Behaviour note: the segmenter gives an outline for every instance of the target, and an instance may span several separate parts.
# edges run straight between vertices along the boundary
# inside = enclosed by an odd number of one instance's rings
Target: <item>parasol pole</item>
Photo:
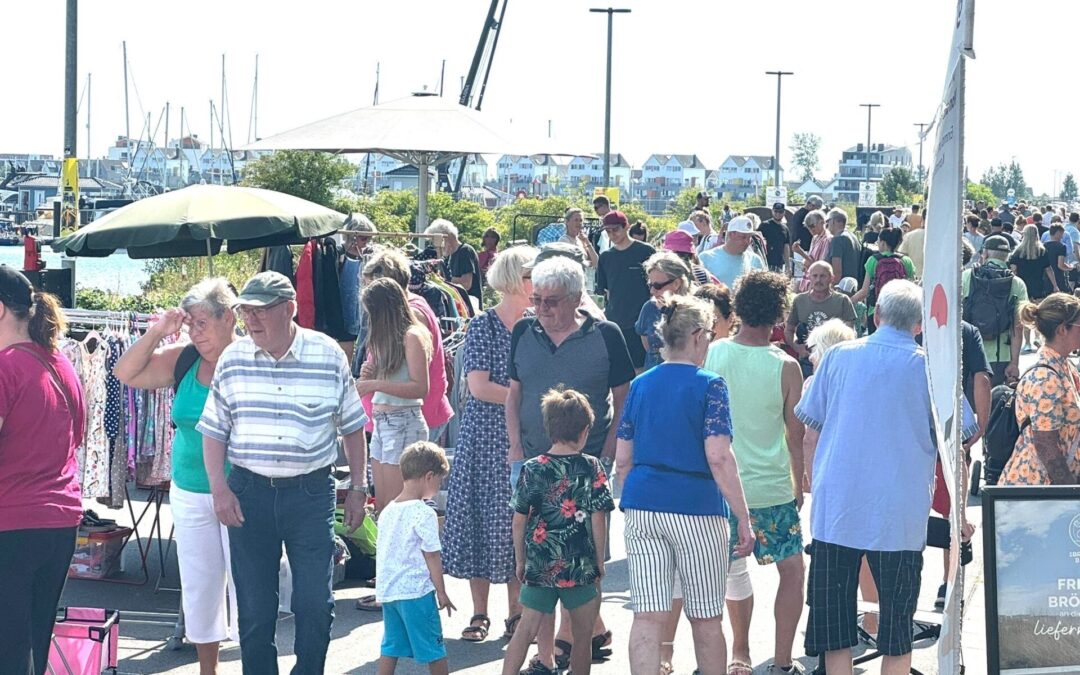
[[[214,269],[212,248],[211,239],[208,237],[206,240],[207,254],[208,258],[209,274],[212,277],[214,273]]]
[[[420,157],[420,162],[417,166],[418,170],[418,212],[416,220],[416,232],[423,233],[427,226],[427,210],[428,184],[428,165],[426,155]]]

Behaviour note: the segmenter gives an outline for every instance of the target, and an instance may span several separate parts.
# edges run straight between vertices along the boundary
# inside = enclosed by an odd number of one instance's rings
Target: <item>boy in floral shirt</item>
[[[517,675],[544,616],[553,614],[559,601],[569,613],[575,646],[571,654],[571,670],[576,675],[589,675],[592,661],[591,645],[593,625],[599,610],[600,598],[598,584],[604,573],[603,554],[606,542],[606,514],[615,508],[607,478],[598,459],[581,453],[595,417],[584,395],[572,390],[551,390],[542,398],[541,405],[545,428],[553,444],[549,451],[525,463],[510,504],[514,510],[513,533],[518,578],[522,583],[520,600],[523,606],[522,618],[507,649],[502,675]]]

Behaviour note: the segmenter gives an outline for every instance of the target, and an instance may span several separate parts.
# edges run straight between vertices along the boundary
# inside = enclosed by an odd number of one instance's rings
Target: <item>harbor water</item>
[[[104,258],[76,258],[76,286],[82,288],[94,288],[126,295],[136,295],[142,293],[141,284],[149,278],[144,268],[147,261],[130,259],[126,254],[119,252]],[[19,246],[0,246],[0,262],[21,270],[23,263],[23,248]],[[53,252],[46,247],[42,252],[42,259],[47,263],[47,269],[61,269],[64,256]]]

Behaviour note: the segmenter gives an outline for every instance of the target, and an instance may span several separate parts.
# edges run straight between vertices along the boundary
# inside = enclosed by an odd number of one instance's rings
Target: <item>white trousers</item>
[[[228,531],[219,521],[214,511],[212,495],[185,491],[172,483],[170,490],[170,502],[175,528],[186,636],[189,642],[197,644],[219,642],[228,638],[239,640],[236,625],[237,605],[235,590],[232,583]]]

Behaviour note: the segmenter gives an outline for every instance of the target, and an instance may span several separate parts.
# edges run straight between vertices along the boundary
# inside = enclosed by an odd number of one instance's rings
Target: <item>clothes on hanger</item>
[[[315,312],[314,278],[314,254],[317,247],[315,241],[311,240],[306,243],[301,254],[296,270],[294,286],[297,294],[297,312],[296,321],[298,325],[307,328],[314,328],[316,319]]]

